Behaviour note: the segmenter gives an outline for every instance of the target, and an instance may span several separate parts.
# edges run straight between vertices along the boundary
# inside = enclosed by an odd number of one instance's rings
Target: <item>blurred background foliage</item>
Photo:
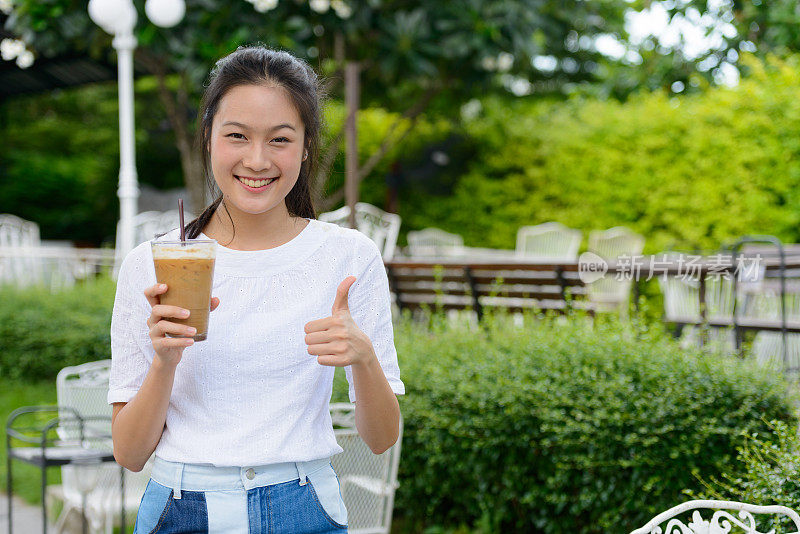
[[[624,224],[647,237],[647,253],[668,249],[709,251],[744,234],[773,234],[788,242],[800,241],[800,115],[798,58],[760,60],[750,55],[745,61],[750,73],[736,88],[714,87],[700,93],[678,97],[662,91],[637,93],[625,102],[578,97],[559,102],[487,99],[479,116],[464,123],[465,138],[472,148],[465,172],[451,181],[455,186],[437,199],[406,189],[400,212],[407,227],[437,226],[463,235],[469,244],[513,249],[517,227],[552,220],[586,231]]]
[[[702,92],[678,96],[664,91],[640,92],[623,102],[576,95],[569,98],[521,98],[492,96],[468,103],[474,110],[455,121],[442,116],[422,115],[411,134],[394,147],[361,184],[361,200],[397,211],[403,218],[403,232],[434,225],[464,235],[467,245],[513,248],[517,227],[552,220],[586,231],[624,224],[647,236],[647,253],[667,249],[711,251],[745,233],[773,234],[788,242],[800,241],[800,114],[798,57],[747,57],[742,60],[749,73],[736,88],[708,87]],[[0,210],[41,223],[43,237],[98,244],[113,239],[117,208],[115,175],[118,155],[115,86],[98,85],[9,101],[2,107],[3,144],[0,148]],[[182,176],[169,124],[157,104],[155,82],[146,76],[137,82],[137,162],[140,182],[162,189],[182,186]],[[374,106],[360,111],[360,153],[372,153],[387,135],[401,136],[402,128],[390,130],[401,114]],[[334,136],[345,117],[342,102],[332,99],[326,107],[327,138]],[[327,190],[336,190],[344,182],[344,158],[341,152],[334,162]]]
[[[555,156],[526,151],[505,168],[487,156],[498,151],[498,135],[478,130],[485,126],[508,135],[502,153],[513,143],[549,144],[552,139],[537,131],[529,140],[518,125],[552,128],[545,117],[572,118],[576,144],[601,141],[607,145],[626,136],[623,114],[649,111],[642,102],[651,91],[665,103],[669,96],[709,94],[707,104],[725,92],[715,92],[727,65],[749,77],[751,67],[740,59],[743,52],[788,57],[798,48],[796,12],[791,1],[755,2],[693,0],[607,0],[599,1],[511,0],[441,2],[353,0],[335,5],[283,0],[265,14],[248,1],[188,0],[185,19],[176,27],[165,31],[138,17],[136,63],[142,75],[137,84],[137,143],[140,180],[156,187],[187,185],[192,199],[203,185],[192,144],[197,100],[212,62],[242,43],[260,42],[294,51],[330,80],[332,107],[341,110],[342,67],[348,60],[362,63],[361,163],[365,163],[389,141],[389,150],[369,172],[361,188],[362,199],[401,212],[407,222],[403,232],[430,224],[460,228],[460,217],[469,219],[468,239],[474,245],[508,246],[515,226],[574,215],[562,197],[540,209],[536,202],[507,203],[521,194],[553,199],[553,183],[580,185],[580,177],[566,181],[558,174]],[[14,98],[0,103],[0,125],[6,144],[0,148],[0,208],[39,222],[46,238],[69,238],[97,244],[112,237],[116,172],[115,95],[110,86],[95,86],[38,96]],[[14,10],[0,22],[42,58],[69,52],[114,60],[109,36],[90,22],[82,0],[14,0]],[[672,43],[655,36],[631,38],[631,15],[659,8],[674,22],[691,22],[709,37],[704,49],[690,50],[683,36]],[[642,231],[653,229],[657,246],[706,247],[729,231],[715,221],[705,221],[702,228],[688,231],[672,220],[663,223],[641,222]],[[323,192],[335,199],[343,180],[340,135],[341,113],[331,113],[327,146],[337,154],[334,167],[323,175]],[[598,200],[600,226],[618,225],[653,209],[638,207],[617,217],[623,203],[608,208]],[[619,137],[579,137],[599,125],[593,112],[618,125]],[[462,121],[462,106],[476,97],[485,102],[478,121]],[[627,136],[639,155],[655,147],[638,145],[636,135],[649,121],[642,117]],[[599,181],[629,164],[616,156],[596,174]],[[688,118],[675,111],[667,136],[680,136]],[[475,216],[455,213],[476,195],[485,195]],[[555,149],[568,150],[566,135],[550,132]],[[779,233],[790,223],[779,217],[764,224]],[[30,198],[19,193],[35,175],[39,182]],[[586,147],[575,148],[608,156],[608,146]],[[600,41],[615,43],[616,52],[601,52]],[[442,205],[441,198],[457,191],[463,197]],[[605,198],[603,185],[587,189],[599,199]],[[711,152],[722,158],[727,147],[719,143]],[[655,172],[641,182],[670,178]],[[755,204],[761,207],[771,199],[756,195]],[[595,165],[591,157],[583,157],[582,169]],[[50,198],[55,214],[40,207]],[[586,217],[578,217],[574,225],[586,228]],[[779,213],[785,199],[775,195]],[[614,106],[632,99],[631,108]],[[624,171],[610,183],[626,180]],[[758,217],[748,210],[743,221]],[[478,184],[482,172],[492,177]],[[621,155],[627,148],[609,147]],[[141,14],[144,0],[135,1]],[[668,113],[652,103],[657,113]]]

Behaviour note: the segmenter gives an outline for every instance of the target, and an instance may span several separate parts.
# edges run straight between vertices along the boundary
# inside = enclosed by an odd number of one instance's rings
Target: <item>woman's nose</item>
[[[246,153],[242,160],[242,164],[249,169],[258,172],[269,169],[272,165],[272,164],[268,151],[268,147],[260,143],[257,143],[252,145]]]

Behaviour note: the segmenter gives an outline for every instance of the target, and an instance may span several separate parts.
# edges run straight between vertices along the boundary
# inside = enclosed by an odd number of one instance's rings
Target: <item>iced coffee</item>
[[[190,310],[190,315],[187,319],[168,318],[169,321],[196,328],[196,334],[192,337],[196,342],[207,339],[211,295],[216,249],[216,240],[188,240],[186,241],[152,241],[152,249],[157,282],[167,284],[167,291],[160,296],[160,303],[179,307]],[[190,337],[172,335],[170,337]]]

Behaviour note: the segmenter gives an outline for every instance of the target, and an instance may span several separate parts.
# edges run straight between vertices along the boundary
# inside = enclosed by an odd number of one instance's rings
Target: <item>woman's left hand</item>
[[[339,367],[365,364],[376,358],[373,346],[368,336],[358,328],[350,314],[348,302],[348,293],[356,278],[351,275],[339,285],[330,317],[309,322],[305,326],[305,342],[308,346],[308,354],[317,356],[317,361],[322,365]]]

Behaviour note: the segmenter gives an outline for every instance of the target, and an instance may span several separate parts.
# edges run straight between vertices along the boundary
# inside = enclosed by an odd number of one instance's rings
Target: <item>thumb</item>
[[[354,276],[349,276],[339,285],[334,303],[332,307],[332,313],[336,313],[338,311],[349,311],[348,298],[348,294],[351,287],[356,280]]]

